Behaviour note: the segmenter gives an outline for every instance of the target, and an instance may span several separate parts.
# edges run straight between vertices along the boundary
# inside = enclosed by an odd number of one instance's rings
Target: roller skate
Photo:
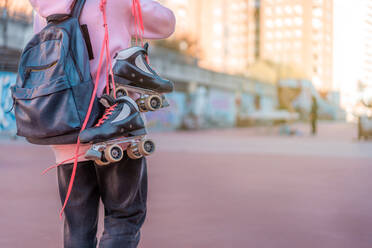
[[[84,158],[95,161],[99,165],[107,165],[111,163],[119,162],[123,158],[124,154],[123,148],[119,145],[122,144],[129,143],[127,150],[127,155],[132,159],[138,159],[144,156],[147,156],[153,153],[155,149],[155,145],[153,141],[145,138],[147,133],[144,122],[139,111],[137,104],[128,96],[122,96],[116,99],[115,99],[108,95],[103,95],[100,101],[106,108],[105,113],[95,126],[82,131],[79,137],[82,144],[83,143],[89,143],[92,145],[86,153]]]
[[[116,54],[113,66],[113,70],[114,80],[116,88],[115,92],[117,97],[124,95],[128,95],[128,91],[139,93],[140,95],[139,99],[136,101],[141,112],[155,111],[170,105],[163,94],[174,91],[174,85],[171,81],[161,78],[149,65],[146,58],[148,54],[148,42],[142,47],[133,47],[123,50]]]

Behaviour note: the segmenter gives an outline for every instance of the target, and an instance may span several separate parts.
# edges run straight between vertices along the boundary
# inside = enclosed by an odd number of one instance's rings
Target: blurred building
[[[228,73],[239,74],[244,74],[250,65],[254,63],[258,55],[258,50],[256,44],[257,39],[256,32],[258,30],[256,25],[257,15],[257,8],[255,0],[208,0],[200,2],[202,12],[201,15],[200,47],[201,54],[200,61],[200,65],[207,68]]]
[[[29,0],[4,0],[0,1],[0,8],[3,9],[7,8],[9,14],[12,16],[21,14],[22,15],[31,15],[32,11],[32,7],[29,2]]]
[[[17,70],[18,60],[20,56],[20,52],[30,37],[32,33],[32,8],[28,1],[29,0],[2,0],[0,3],[0,35],[0,71],[10,71],[14,72]]]
[[[236,74],[244,74],[249,66],[255,62],[259,51],[257,44],[258,40],[257,36],[258,27],[257,23],[259,1],[255,0],[205,0],[201,1],[195,0],[162,0],[161,2],[171,8],[175,13],[177,17],[177,26],[176,33],[173,38],[178,39],[186,36],[197,42],[197,55],[202,67],[221,72]]]
[[[261,59],[270,60],[276,63],[293,66],[304,72],[307,77],[311,80],[317,89],[327,91],[333,90],[332,69],[333,63],[333,59],[332,55],[333,51],[333,11],[332,0],[315,0],[311,1],[305,0],[261,0],[260,10],[260,51]]]
[[[330,91],[334,89],[332,69],[333,63],[333,7],[332,0],[205,0],[201,1],[195,0],[162,0],[165,4],[174,10],[177,16],[178,26],[175,38],[189,34],[198,41],[200,65],[207,68],[229,73],[246,74],[248,67],[260,60],[267,60],[276,63],[296,67],[304,73],[308,79],[312,80],[316,87],[321,90]]]

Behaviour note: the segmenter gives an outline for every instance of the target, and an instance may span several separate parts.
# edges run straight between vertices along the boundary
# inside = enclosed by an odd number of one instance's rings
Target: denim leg
[[[140,239],[140,229],[144,222],[146,214],[147,186],[147,170],[145,158],[133,160],[125,156],[122,161],[102,167],[96,166],[97,174],[101,196],[105,209],[104,230],[99,247],[102,248],[136,248]]]
[[[99,202],[100,197],[94,162],[88,161],[78,163],[77,171],[74,183],[70,197],[64,212],[65,219],[64,224],[64,248],[96,248],[97,242],[97,238],[96,238],[98,218]],[[62,203],[64,202],[67,192],[68,186],[73,168],[73,164],[68,164],[58,167],[58,178],[59,190]]]

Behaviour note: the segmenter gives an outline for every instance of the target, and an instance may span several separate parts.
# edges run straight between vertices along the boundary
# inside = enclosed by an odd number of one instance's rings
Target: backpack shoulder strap
[[[94,56],[91,42],[89,34],[88,27],[86,24],[79,26],[81,27],[81,31],[87,47],[89,58],[89,60],[93,60],[94,58]],[[81,13],[85,4],[86,0],[74,0],[74,1],[71,6],[71,12],[70,16],[73,17],[77,18],[79,21]]]
[[[85,0],[74,0],[73,4],[72,5],[71,16],[74,17],[78,18],[79,19],[85,3],[87,1]]]

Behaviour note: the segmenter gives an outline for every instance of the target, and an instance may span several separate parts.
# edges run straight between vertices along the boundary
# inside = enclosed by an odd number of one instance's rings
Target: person
[[[316,135],[317,133],[317,129],[318,111],[318,104],[316,99],[313,95],[312,100],[312,104],[310,114],[311,129],[311,133],[312,135]]]
[[[146,215],[147,187],[147,170],[145,158],[133,160],[125,156],[121,161],[104,167],[95,165],[93,161],[88,161],[83,156],[79,158],[74,186],[67,205],[64,211],[65,218],[64,223],[64,248],[92,248],[97,246],[97,229],[99,202],[101,198],[105,208],[104,224],[104,231],[98,247],[113,248],[126,248],[137,247],[140,239],[140,229],[144,222]],[[128,48],[132,38],[136,33],[135,21],[132,14],[132,0],[107,0],[107,20],[110,38],[110,45],[109,50],[111,58],[120,50]],[[172,11],[153,0],[140,0],[141,5],[144,29],[143,38],[148,39],[163,39],[168,37],[175,31],[175,17]],[[100,5],[100,0],[88,0],[85,4],[80,20],[81,24],[87,24],[93,51],[94,59],[90,61],[90,71],[94,79],[98,69],[101,44],[104,38],[104,30]],[[34,22],[34,33],[40,32],[46,24],[46,17],[55,14],[68,14],[74,0],[30,0],[35,11]],[[73,164],[67,163],[58,167],[58,184],[62,203],[66,196],[69,182],[72,172]],[[58,145],[52,146],[56,159],[56,163],[60,163],[74,156],[75,145]],[[101,97],[106,84],[104,72],[102,73],[99,82],[97,97]],[[88,151],[89,145],[81,145],[80,152]],[[102,65],[104,69],[108,61],[104,60]]]

